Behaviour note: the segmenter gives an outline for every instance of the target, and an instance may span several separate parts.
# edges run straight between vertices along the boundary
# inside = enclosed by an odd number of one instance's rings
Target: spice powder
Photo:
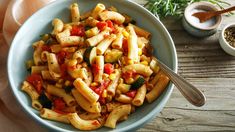
[[[224,36],[226,40],[231,46],[235,48],[235,27],[230,27],[226,29],[224,33]]]

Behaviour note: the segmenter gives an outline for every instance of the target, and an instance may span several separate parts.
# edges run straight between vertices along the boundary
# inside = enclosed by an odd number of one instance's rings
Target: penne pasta
[[[75,46],[82,46],[84,43],[84,38],[83,37],[75,36],[70,36],[66,37],[63,37],[59,39],[59,43],[60,43],[62,47]]]
[[[119,102],[127,104],[131,104],[131,103],[133,99],[130,97],[126,95],[122,94],[120,94],[120,95],[115,97],[115,100]]]
[[[46,66],[32,66],[31,69],[31,74],[40,74],[42,71],[47,70],[48,70],[48,67]]]
[[[138,51],[137,36],[132,26],[129,26],[126,28],[129,33],[128,40],[127,38],[128,42],[128,59],[132,60],[134,62],[138,62],[139,60]]]
[[[97,113],[101,112],[101,107],[99,102],[91,103],[77,90],[75,89],[72,90],[72,95],[73,95],[76,101],[79,105],[80,106],[85,110],[91,113]]]
[[[97,66],[97,70],[95,74],[94,72],[94,81],[97,82],[101,82],[102,81],[102,77],[104,70],[104,56],[96,56],[94,59],[95,64],[92,64]]]
[[[122,72],[124,73],[129,70],[130,72],[130,70],[134,70],[135,72],[145,76],[149,76],[154,72],[149,68],[151,67],[141,64],[131,64],[133,65],[128,65],[124,67],[123,66]]]
[[[52,21],[52,26],[53,24],[54,28],[52,32],[52,34],[56,35],[56,34],[60,33],[63,29],[64,24],[63,23],[60,19],[56,18]]]
[[[101,127],[101,125],[98,120],[85,120],[80,118],[77,114],[78,113],[72,113],[67,115],[68,119],[73,126],[81,130],[93,130],[97,129]]]
[[[103,11],[105,10],[105,5],[101,3],[98,3],[94,9],[93,10],[91,16],[95,19],[97,19],[99,14]]]
[[[112,20],[116,22],[117,24],[121,24],[124,23],[125,19],[126,18],[119,13],[114,11],[104,11],[100,13],[99,14],[99,18],[100,16],[101,20],[105,21],[108,20]]]
[[[143,85],[138,89],[136,94],[133,100],[132,99],[132,104],[136,106],[141,106],[143,104],[147,90],[145,83],[144,85]]]
[[[89,46],[95,46],[100,42],[103,40],[105,35],[109,35],[109,31],[110,30],[106,29],[105,30],[96,35],[92,37],[87,39],[86,42]]]
[[[40,116],[46,119],[52,120],[55,121],[59,121],[60,122],[69,124],[70,123],[67,117],[68,116],[64,114],[60,114],[56,112],[46,108],[43,108],[40,112]]]
[[[99,95],[98,95],[88,87],[88,86],[82,79],[78,78],[73,82],[73,84],[78,91],[91,103],[95,103],[99,98]]]
[[[50,75],[54,78],[58,78],[62,76],[61,75],[60,67],[57,60],[56,55],[53,53],[48,53],[47,56],[48,63],[48,67]]]
[[[73,3],[70,7],[71,16],[72,22],[79,22],[80,20],[80,15],[79,8],[77,3]]]
[[[119,49],[123,48],[122,47],[123,39],[124,38],[122,34],[123,33],[119,33],[118,35],[117,33],[117,36],[115,40],[114,40],[112,44],[112,48]]]
[[[116,124],[118,120],[119,119],[124,116],[129,115],[131,111],[131,105],[129,104],[127,105],[123,105],[119,106],[110,113],[104,125],[104,126],[112,128],[115,128],[116,126]]]
[[[107,37],[103,40],[97,45],[97,52],[96,50],[97,54],[101,55],[104,54],[104,53],[113,41],[116,37],[116,35],[115,34],[111,34],[111,35]]]
[[[137,35],[141,36],[147,39],[149,39],[151,34],[151,33],[137,26],[130,23],[129,25],[133,26],[134,29]]]
[[[156,98],[158,98],[161,93],[163,92],[167,85],[169,81],[169,78],[166,76],[161,76],[158,81],[156,85],[155,85],[151,91],[146,94],[146,98],[149,103],[153,102]]]
[[[52,85],[47,85],[46,90],[48,93],[59,97],[63,98],[63,99],[68,106],[72,106],[76,104],[74,103],[76,103],[74,97],[73,99],[73,95],[72,97],[71,95],[66,93],[64,89],[59,88]]]
[[[120,71],[119,70],[115,70],[115,79],[111,81],[111,82],[107,88],[107,94],[111,96],[114,96],[115,94],[116,89],[118,84],[118,81],[121,75]]]

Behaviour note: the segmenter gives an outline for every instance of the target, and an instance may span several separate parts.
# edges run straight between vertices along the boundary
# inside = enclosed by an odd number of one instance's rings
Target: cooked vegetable
[[[89,66],[91,65],[90,62],[90,58],[89,60],[91,51],[93,48],[93,46],[91,46],[87,48],[84,53],[84,57],[83,55],[85,61],[86,61]]]
[[[74,88],[71,86],[65,86],[64,89],[66,93],[71,93],[71,90]]]
[[[47,108],[51,109],[52,105],[51,99],[50,101],[47,96],[46,97],[45,93],[42,93],[39,97],[38,99],[41,104],[42,104],[43,108]]]
[[[120,57],[122,56],[123,52],[120,51],[116,49],[112,49],[111,51],[107,52],[106,51],[105,58],[105,62],[108,63],[112,63],[117,62]]]
[[[145,80],[141,75],[135,82],[131,84],[131,89],[137,89],[142,86],[145,82]]]

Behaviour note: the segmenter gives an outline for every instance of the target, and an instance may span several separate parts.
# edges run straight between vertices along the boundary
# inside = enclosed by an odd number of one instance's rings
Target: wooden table
[[[195,107],[188,103],[175,87],[171,97],[164,109],[157,117],[148,123],[142,128],[138,130],[139,132],[152,131],[235,131],[235,58],[225,53],[221,48],[218,41],[220,31],[219,31],[214,35],[210,37],[202,39],[191,36],[182,28],[180,20],[170,19],[165,19],[163,22],[172,36],[176,46],[179,64],[179,74],[186,78],[190,82],[203,91],[207,98],[206,104],[202,107]],[[7,45],[5,44],[1,32],[0,35],[0,99],[0,131],[17,132],[22,131],[36,131],[40,132],[47,131],[25,114],[16,101],[9,89],[10,88],[4,89],[7,85],[6,65],[6,61],[8,49]],[[220,30],[228,23],[235,22],[235,16],[224,17],[223,22],[219,29]],[[140,4],[144,4],[145,0],[133,0]],[[235,0],[225,0],[234,5],[235,5]]]

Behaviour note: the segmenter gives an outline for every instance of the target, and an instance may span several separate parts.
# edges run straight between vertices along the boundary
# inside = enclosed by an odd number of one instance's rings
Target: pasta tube
[[[118,33],[116,39],[113,41],[112,46],[113,48],[117,49],[121,49],[122,48],[123,38],[124,38],[122,34],[123,33]]]
[[[129,34],[127,41],[128,39],[128,56],[127,54],[128,59],[132,60],[134,62],[138,62],[139,60],[138,51],[137,36],[132,26],[127,26],[127,31],[128,31],[130,35]]]
[[[101,107],[99,102],[91,103],[77,90],[75,89],[72,90],[72,95],[74,96],[77,103],[85,110],[92,113],[97,113],[101,112]]]
[[[149,76],[154,72],[149,68],[151,67],[141,64],[131,64],[133,65],[128,65],[122,68],[124,69],[122,69],[123,73],[124,73],[129,70],[133,70],[137,73],[141,74],[148,77]]]
[[[39,74],[42,72],[40,71],[47,70],[48,70],[48,67],[46,66],[32,66],[31,69],[31,74],[36,74],[34,73]]]
[[[133,100],[132,99],[132,104],[136,106],[141,106],[143,104],[145,97],[147,89],[145,84],[143,85],[138,89],[136,94]]]
[[[112,128],[115,128],[116,126],[116,122],[117,124],[118,119],[126,115],[130,114],[131,110],[131,105],[129,104],[127,105],[123,105],[119,106],[110,113],[104,125],[104,126]]]
[[[63,98],[63,99],[68,106],[72,106],[76,104],[74,103],[76,103],[74,98],[69,94],[66,93],[64,89],[58,88],[52,85],[47,85],[46,90],[48,93],[59,97]]]
[[[40,40],[42,41],[40,41],[33,43],[34,49],[35,49],[33,55],[34,64],[37,66],[38,65],[42,64],[43,63],[41,59],[42,47],[44,45],[44,41]]]
[[[94,77],[94,81],[99,82],[103,81],[102,80],[102,76],[104,71],[104,56],[97,56],[94,58],[95,64],[96,66],[97,64],[98,69],[97,73],[93,73],[95,74]]]
[[[101,20],[105,21],[108,20],[112,20],[116,22],[117,24],[121,24],[124,23],[125,19],[125,17],[120,14],[120,13],[112,11],[104,11],[100,13],[99,14],[99,18],[100,16]]]
[[[98,34],[92,37],[87,39],[86,42],[89,46],[95,46],[100,42],[103,40],[105,35],[109,35],[109,31],[107,28]]]
[[[79,8],[77,3],[73,3],[70,7],[71,16],[72,22],[79,22],[80,20],[80,15]]]
[[[53,53],[49,53],[47,54],[48,66],[49,72],[53,78],[57,78],[61,77],[61,74],[60,67],[57,60],[56,55]]]
[[[116,100],[119,102],[127,104],[131,104],[132,100],[132,98],[123,94],[119,94],[121,95],[115,97],[115,101]]]
[[[116,35],[114,34],[112,34],[106,38],[99,43],[97,47],[97,52],[96,50],[97,54],[102,55],[100,54],[104,54],[104,53],[113,41],[116,37]]]
[[[62,31],[63,29],[64,24],[63,23],[60,19],[56,18],[52,21],[52,25],[54,26],[54,30],[53,28],[52,34],[56,34],[55,35]]]
[[[95,103],[99,98],[99,95],[94,92],[93,90],[88,87],[88,86],[82,79],[78,78],[73,82],[73,84],[78,91],[91,103]]]
[[[73,46],[80,46],[84,44],[84,38],[83,37],[75,36],[70,36],[66,37],[60,38],[59,43],[60,43],[62,47]]]
[[[60,114],[56,112],[46,108],[43,108],[40,112],[40,116],[46,119],[57,121],[65,123],[69,123],[68,124],[70,123],[67,117],[68,116],[64,114]]]
[[[91,16],[95,19],[97,19],[99,14],[103,11],[105,10],[105,5],[100,3],[99,2],[93,10]]]
[[[121,74],[120,70],[115,70],[115,76],[116,76],[114,80],[112,80],[107,88],[107,94],[111,96],[114,96],[115,94],[116,89],[118,84],[118,81],[121,75]]]
[[[153,102],[156,98],[158,98],[161,93],[163,92],[167,85],[169,81],[169,78],[166,76],[161,76],[158,81],[157,83],[151,91],[146,94],[146,98],[149,103]]]
[[[151,34],[151,33],[137,26],[130,23],[129,25],[133,26],[134,29],[137,35],[144,37],[147,39],[149,39]]]
[[[73,126],[78,129],[83,130],[93,130],[97,129],[102,126],[99,122],[98,120],[85,120],[80,118],[77,114],[78,113],[72,113],[67,115],[68,119]]]

